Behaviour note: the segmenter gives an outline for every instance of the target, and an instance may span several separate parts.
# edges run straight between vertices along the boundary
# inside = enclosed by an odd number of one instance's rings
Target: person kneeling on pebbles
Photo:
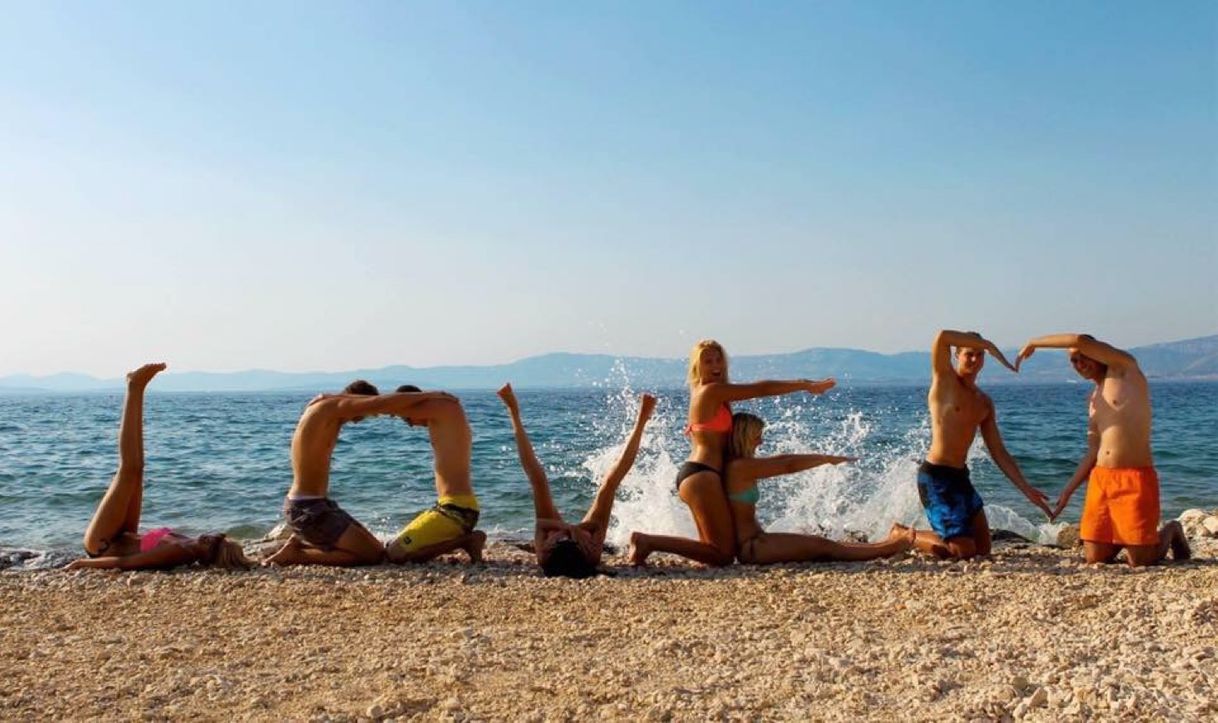
[[[342,425],[348,422],[358,422],[369,416],[393,415],[405,418],[426,405],[436,403],[457,403],[453,396],[440,392],[393,394],[380,395],[376,386],[358,379],[336,395],[321,394],[309,403],[299,421],[292,440],[291,451],[294,480],[284,503],[284,514],[292,535],[283,547],[265,560],[266,564],[314,564],[348,566],[377,564],[385,558],[385,547],[374,535],[327,496],[332,455]]]
[[[397,389],[397,396],[439,394],[398,414],[409,425],[427,427],[434,454],[435,485],[438,501],[434,506],[418,514],[386,547],[387,558],[394,563],[425,562],[443,554],[459,549],[465,550],[473,563],[481,561],[486,538],[485,533],[474,530],[479,518],[479,506],[471,484],[472,435],[463,407],[456,397],[442,393],[423,393],[415,386],[405,385]]]
[[[535,454],[520,416],[519,404],[510,384],[506,384],[498,392],[509,413],[521,463],[532,489],[536,521],[535,525],[534,550],[538,563],[546,577],[559,576],[580,579],[598,574],[612,508],[618,487],[635,462],[645,426],[655,408],[657,398],[648,394],[641,395],[639,411],[633,428],[618,459],[602,480],[592,504],[580,522],[573,524],[565,522],[553,501],[545,471]]]
[[[919,551],[940,558],[966,559],[991,553],[991,537],[983,501],[972,485],[967,464],[968,453],[979,430],[995,464],[1028,500],[1052,518],[1045,494],[1029,484],[1003,442],[996,420],[996,411],[992,400],[977,385],[977,378],[983,367],[987,351],[1011,371],[1017,371],[994,344],[975,332],[940,330],[932,346],[932,383],[927,397],[932,431],[931,448],[918,470],[917,485],[920,498],[933,531],[916,530],[913,542]]]
[[[1029,340],[1015,362],[1019,366],[1039,348],[1066,349],[1075,372],[1095,385],[1089,400],[1088,449],[1061,494],[1052,515],[1056,517],[1064,510],[1073,494],[1084,481],[1088,483],[1079,531],[1087,563],[1111,563],[1124,548],[1129,566],[1145,566],[1163,561],[1170,551],[1174,560],[1187,560],[1192,554],[1180,522],[1171,520],[1160,529],[1160,489],[1151,446],[1151,406],[1148,382],[1134,356],[1086,334],[1056,334]]]

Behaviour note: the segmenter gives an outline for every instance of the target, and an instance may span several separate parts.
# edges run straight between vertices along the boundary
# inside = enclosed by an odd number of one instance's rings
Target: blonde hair
[[[750,413],[738,412],[732,416],[732,429],[729,447],[729,458],[740,458],[751,457],[754,449],[750,447],[753,438],[764,429],[765,423],[762,419]]]
[[[232,540],[224,539],[220,543],[215,560],[211,563],[215,566],[226,569],[249,569],[254,565],[244,554],[244,550],[241,544]]]
[[[728,381],[728,355],[720,343],[711,339],[702,339],[695,344],[690,353],[687,377],[687,385],[692,386],[701,383],[698,367],[702,352],[707,349],[715,349],[722,355],[724,364],[723,382]]]

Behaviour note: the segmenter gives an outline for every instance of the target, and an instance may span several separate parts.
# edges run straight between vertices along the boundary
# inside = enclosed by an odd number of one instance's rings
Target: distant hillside
[[[576,388],[628,382],[636,387],[667,388],[683,386],[686,360],[563,353],[550,353],[501,365],[416,368],[403,365],[338,372],[293,373],[259,370],[229,373],[188,372],[163,374],[157,381],[157,389],[164,391],[215,391],[336,390],[354,378],[364,378],[387,390],[408,382],[424,388],[474,389],[493,388],[509,380],[518,387]],[[766,378],[836,377],[841,384],[925,383],[928,379],[929,353],[924,351],[888,355],[856,349],[816,348],[784,354],[732,357],[732,377],[743,380]],[[1218,379],[1218,335],[1152,345],[1131,349],[1149,377],[1162,379]],[[43,377],[20,375],[0,377],[0,393],[59,392],[84,392],[122,389],[122,379],[97,379],[86,375],[66,373]],[[1077,379],[1062,352],[1042,351],[1027,361],[1018,377],[992,363],[984,378],[987,384],[1066,381]],[[1013,361],[1016,350],[1008,351]]]

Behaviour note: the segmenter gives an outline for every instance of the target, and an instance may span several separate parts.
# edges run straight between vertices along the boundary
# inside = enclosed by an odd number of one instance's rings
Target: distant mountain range
[[[163,391],[214,391],[337,390],[356,377],[366,379],[387,391],[405,382],[432,389],[490,389],[510,380],[516,387],[581,388],[629,383],[638,388],[671,388],[684,386],[686,360],[563,353],[550,353],[500,365],[415,368],[403,365],[338,372],[308,372],[296,373],[256,370],[228,373],[168,372],[157,379],[156,388]],[[854,349],[814,348],[791,353],[731,357],[731,375],[738,380],[835,377],[843,384],[882,384],[925,383],[929,376],[929,351],[907,352],[889,355]],[[1155,344],[1131,349],[1149,377],[1165,379],[1218,380],[1218,334],[1194,339]],[[64,373],[42,377],[19,375],[0,377],[0,393],[41,392],[69,393],[118,390],[124,387],[123,379],[100,379],[81,374]],[[986,383],[1058,382],[1077,379],[1063,354],[1043,350],[1026,362],[1019,375],[1010,374],[993,362],[983,377]],[[1014,361],[1015,349],[1006,353]]]

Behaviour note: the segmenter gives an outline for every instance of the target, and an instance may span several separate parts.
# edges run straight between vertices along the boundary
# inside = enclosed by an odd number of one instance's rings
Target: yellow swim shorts
[[[471,495],[442,496],[435,506],[422,512],[406,525],[391,544],[398,551],[408,553],[465,535],[472,531],[476,525],[479,517],[479,507],[476,497]]]

